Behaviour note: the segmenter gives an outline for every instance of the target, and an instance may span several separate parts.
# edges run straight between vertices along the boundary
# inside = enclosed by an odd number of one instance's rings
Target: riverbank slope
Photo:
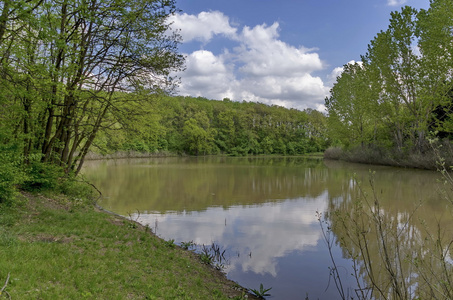
[[[198,256],[156,236],[147,228],[136,223],[117,216],[100,211],[96,207],[81,200],[69,200],[62,196],[47,196],[23,193],[15,205],[0,205],[0,283],[2,295],[7,293],[11,299],[186,299],[243,299],[246,294],[249,300],[255,298],[251,295],[247,295],[246,290],[228,279],[219,271],[208,265],[202,264]]]

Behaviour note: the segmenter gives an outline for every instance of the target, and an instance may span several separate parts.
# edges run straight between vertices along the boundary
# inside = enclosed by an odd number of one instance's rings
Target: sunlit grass
[[[242,295],[233,282],[229,282],[211,267],[201,264],[198,257],[192,253],[170,245],[166,242],[154,236],[147,228],[140,226],[130,226],[131,222],[115,216],[95,211],[92,206],[86,205],[74,206],[42,197],[30,196],[30,201],[17,208],[1,207],[0,214],[0,285],[3,286],[9,272],[10,277],[6,290],[13,299],[181,299],[226,299],[230,296]]]

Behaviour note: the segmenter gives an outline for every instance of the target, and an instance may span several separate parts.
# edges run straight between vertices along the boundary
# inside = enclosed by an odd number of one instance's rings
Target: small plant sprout
[[[190,242],[181,242],[180,246],[185,250],[189,250],[190,248],[195,246],[195,243],[192,241],[188,241]]]
[[[211,265],[214,261],[215,256],[211,254],[208,248],[203,245],[203,248],[201,253],[200,256],[201,261],[206,264]]]
[[[201,261],[205,264],[209,265],[212,264],[213,260],[213,256],[208,253],[201,253],[200,256]]]
[[[272,295],[266,292],[270,291],[272,288],[273,287],[265,289],[262,283],[261,282],[259,290],[254,289],[250,289],[251,292],[257,297],[261,299],[265,299],[265,297],[270,296]]]
[[[163,242],[166,244],[164,245],[170,248],[175,248],[176,244],[175,246],[174,239],[170,239],[170,240]]]
[[[136,215],[135,219],[134,219],[132,214],[130,213],[128,213],[129,219],[129,221],[127,225],[132,229],[136,229],[140,226],[138,226],[139,222],[138,221],[140,217],[140,212],[138,209]]]

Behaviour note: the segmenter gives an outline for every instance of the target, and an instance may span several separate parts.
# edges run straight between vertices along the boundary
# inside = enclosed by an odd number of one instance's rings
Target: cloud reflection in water
[[[226,209],[222,207],[211,207],[204,211],[198,212],[175,212],[163,214],[149,212],[131,216],[142,223],[154,228],[157,222],[156,234],[165,239],[174,239],[176,243],[192,241],[200,245],[210,245],[214,242],[222,247],[227,248],[230,264],[226,266],[225,271],[227,273],[237,270],[244,272],[253,272],[260,275],[269,274],[276,278],[278,272],[277,259],[295,251],[303,251],[315,247],[321,238],[321,234],[318,222],[316,218],[316,211],[325,211],[327,207],[327,196],[324,194],[316,198],[301,198],[263,204],[259,205],[233,206]]]

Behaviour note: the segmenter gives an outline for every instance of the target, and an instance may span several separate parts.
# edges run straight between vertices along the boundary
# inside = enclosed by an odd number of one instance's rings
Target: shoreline
[[[375,148],[356,148],[349,150],[345,150],[340,147],[329,147],[324,153],[323,159],[336,160],[367,165],[376,165],[403,168],[407,168],[429,170],[439,171],[445,168],[449,170],[449,166],[453,166],[453,149],[448,143],[445,147],[433,148],[427,150],[423,153],[399,153],[394,150]]]
[[[20,196],[20,201],[13,207],[0,204],[0,254],[3,258],[0,264],[0,282],[4,283],[8,273],[12,277],[4,289],[12,298],[55,298],[78,299],[82,298],[111,299],[258,299],[245,288],[227,278],[225,274],[211,265],[205,265],[197,254],[165,241],[157,236],[147,227],[103,208],[94,202],[77,198],[71,199],[60,194],[33,194],[23,192]]]
[[[99,212],[111,215],[117,218],[123,219],[126,222],[132,223],[140,229],[148,232],[165,243],[166,241],[156,235],[146,226],[137,221],[133,220],[104,208],[95,202],[94,206]],[[241,286],[236,282],[227,278],[225,273],[220,270],[212,265],[207,265],[210,268],[220,276],[224,277],[225,282],[234,286],[233,290],[243,293],[248,296],[241,298],[250,299],[261,299],[257,297],[248,291],[250,290],[245,287]],[[192,251],[183,248],[178,245],[174,244],[176,248],[177,247],[183,251],[195,256],[199,259],[200,255]],[[200,261],[200,264],[206,264]],[[233,296],[229,295],[230,299]]]
[[[150,153],[146,152],[130,151],[120,151],[112,153],[103,155],[98,153],[89,152],[85,158],[85,161],[101,160],[118,159],[148,158],[155,158],[178,157],[228,157],[247,158],[280,157],[302,157],[319,158],[323,158],[324,152],[318,152],[308,153],[300,155],[291,155],[271,154],[273,155],[265,154],[255,155],[239,156],[235,156],[223,154],[205,155],[193,156],[185,154],[179,154],[167,152]]]

